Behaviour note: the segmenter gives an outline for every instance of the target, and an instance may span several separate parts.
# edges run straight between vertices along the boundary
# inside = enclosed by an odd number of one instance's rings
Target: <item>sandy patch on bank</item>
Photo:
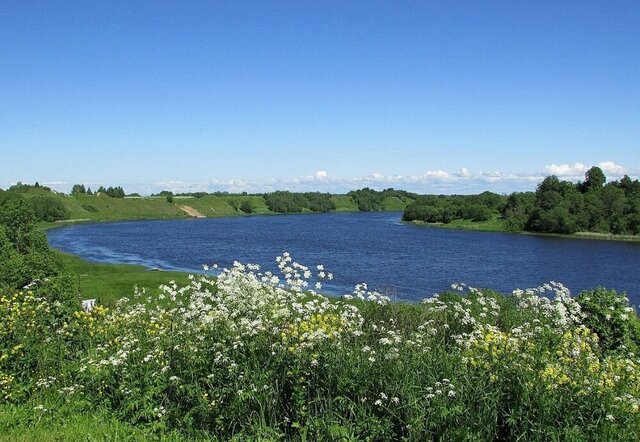
[[[178,205],[178,207],[190,216],[192,217],[199,218],[206,218],[206,216],[202,214],[192,207],[191,207],[187,205]]]

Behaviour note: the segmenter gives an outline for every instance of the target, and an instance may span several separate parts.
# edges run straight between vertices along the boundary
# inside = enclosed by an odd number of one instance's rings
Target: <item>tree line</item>
[[[415,201],[411,203],[407,206],[403,215],[403,219],[407,221],[415,221],[417,220],[432,223],[442,223],[446,224],[456,219],[468,219],[474,221],[485,221],[501,214],[507,201],[507,197],[486,191],[478,195],[427,195],[417,197]]]
[[[584,181],[574,183],[562,180],[553,175],[546,177],[537,187],[536,192],[515,192],[507,196],[486,192],[479,195],[464,196],[460,195],[448,196],[423,196],[418,198],[406,208],[402,219],[409,221],[417,220],[434,223],[448,223],[456,219],[468,219],[474,221],[484,221],[493,218],[502,218],[508,230],[568,234],[580,231],[617,234],[640,234],[640,182],[625,175],[621,180],[607,183],[606,176],[599,167],[593,167],[587,171]]]
[[[326,193],[314,192],[296,193],[288,191],[275,191],[275,192],[264,194],[264,198],[267,206],[272,212],[287,213],[299,213],[308,210],[314,212],[326,212],[337,209],[335,204],[331,198],[332,194]]]
[[[101,195],[103,194],[115,198],[125,198],[126,194],[122,187],[118,186],[105,188],[104,186],[100,186],[94,194],[90,187],[85,188],[84,184],[75,184],[72,188],[71,195]]]
[[[355,202],[358,207],[358,210],[367,212],[370,211],[384,211],[383,202],[386,198],[397,198],[402,201],[415,200],[418,196],[417,194],[401,190],[397,190],[390,188],[380,191],[379,191],[366,187],[365,188],[348,192],[347,195]]]

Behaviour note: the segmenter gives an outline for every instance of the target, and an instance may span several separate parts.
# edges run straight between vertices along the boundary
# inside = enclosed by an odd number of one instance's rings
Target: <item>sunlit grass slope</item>
[[[84,299],[96,299],[100,304],[110,306],[118,299],[132,295],[136,286],[140,289],[144,289],[154,296],[158,291],[159,286],[173,280],[179,283],[187,283],[187,273],[162,271],[154,271],[141,266],[116,264],[101,264],[86,261],[71,255],[59,253],[69,274],[73,274],[77,281],[78,291]]]

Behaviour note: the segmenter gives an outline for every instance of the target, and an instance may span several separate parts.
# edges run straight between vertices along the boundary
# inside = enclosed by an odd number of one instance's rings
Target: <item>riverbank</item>
[[[495,218],[485,221],[476,221],[457,219],[447,224],[443,223],[429,223],[422,221],[411,221],[407,223],[423,227],[430,227],[459,230],[510,233],[524,235],[542,236],[564,238],[613,241],[626,242],[640,242],[640,235],[619,235],[591,232],[578,232],[571,234],[563,234],[508,230],[503,220]]]
[[[53,196],[60,200],[68,211],[69,217],[65,222],[84,221],[111,221],[145,219],[175,219],[195,217],[218,217],[279,214],[269,209],[263,195],[206,195],[198,198],[194,197],[175,197],[169,202],[166,198],[152,197],[120,198],[111,198],[106,196],[86,195],[67,195],[57,194]],[[349,195],[332,195],[330,199],[336,207],[335,212],[356,212],[360,211],[355,201]],[[407,202],[394,197],[387,197],[382,200],[383,211],[402,211],[406,206]],[[250,213],[246,213],[239,209],[245,204],[252,208]],[[302,213],[314,213],[305,209]]]
[[[91,262],[75,256],[57,250],[57,252],[65,267],[66,273],[74,276],[77,280],[77,291],[83,299],[96,299],[100,305],[111,306],[119,299],[123,297],[131,297],[134,292],[134,288],[143,289],[150,295],[155,295],[159,292],[158,287],[172,280],[179,284],[187,284],[189,273],[176,271],[154,270],[142,266],[123,264],[108,264]]]

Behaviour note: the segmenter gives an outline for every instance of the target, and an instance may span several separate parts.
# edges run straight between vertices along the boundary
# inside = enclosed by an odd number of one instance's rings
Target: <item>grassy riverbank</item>
[[[173,280],[180,284],[186,284],[188,280],[188,273],[169,271],[156,271],[140,266],[135,265],[113,264],[93,263],[74,256],[59,252],[60,257],[64,263],[65,271],[76,279],[77,290],[82,298],[95,298],[100,305],[112,306],[119,298],[132,296],[135,287],[146,290],[146,292],[153,296],[157,295],[159,291],[159,286]]]
[[[56,193],[40,188],[29,187],[19,193],[26,198],[44,198],[53,199],[61,203],[67,214],[67,218],[58,222],[63,223],[151,219],[176,219],[194,217],[219,217],[277,214],[268,207],[264,195],[248,195],[238,194],[220,195],[210,194],[199,197],[175,196],[169,202],[166,197],[135,197],[115,198],[104,195],[89,195],[85,194],[69,195]],[[335,212],[356,212],[360,211],[357,203],[349,195],[332,195],[328,197],[335,207]],[[381,198],[379,208],[384,211],[402,211],[412,199],[403,200],[392,196]],[[250,214],[241,210],[243,204],[251,208]],[[297,213],[312,213],[309,209],[304,208]]]
[[[430,223],[422,221],[411,221],[410,223],[417,226],[442,228],[458,230],[477,231],[512,233],[527,235],[548,236],[566,238],[615,241],[632,242],[640,242],[640,235],[619,235],[591,232],[578,232],[571,234],[559,234],[523,231],[515,231],[508,229],[505,221],[496,216],[486,221],[475,221],[464,219],[456,219],[448,223]]]

